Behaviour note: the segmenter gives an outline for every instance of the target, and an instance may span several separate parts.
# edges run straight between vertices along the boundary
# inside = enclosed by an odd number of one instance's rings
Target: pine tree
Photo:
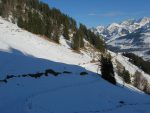
[[[67,26],[64,27],[63,35],[67,41],[68,40],[70,39],[69,36],[69,30],[68,32],[69,28],[68,30]]]
[[[122,73],[123,78],[124,82],[129,83],[127,84],[131,83],[131,81],[129,71],[125,70],[125,67]]]
[[[79,39],[77,33],[73,35],[72,40],[72,49],[76,50],[77,52],[79,49]]]
[[[77,30],[79,41],[79,48],[83,48],[84,46],[84,39],[83,41],[84,37],[84,34],[80,28],[79,28],[78,32]]]
[[[114,75],[113,65],[111,61],[111,58],[106,56],[104,57],[102,54],[100,62],[101,64],[100,63],[101,68],[102,78],[115,85],[116,85],[116,81]]]
[[[20,28],[24,28],[24,23],[22,17],[19,17],[17,23],[17,24]]]
[[[2,16],[2,3],[0,3],[0,16]],[[2,1],[1,0],[1,2],[2,2]]]
[[[49,14],[49,9],[50,11],[48,4],[46,4],[41,1],[40,2],[38,6],[38,8],[40,11],[41,12],[48,16]]]
[[[57,43],[59,43],[60,35],[60,31],[58,25],[55,25],[53,28],[53,34],[52,32],[53,36],[52,34],[52,40],[53,40]]]
[[[77,31],[74,35],[72,39],[72,47],[73,49],[78,51],[80,48],[84,47],[84,43],[82,34],[80,30],[77,30]]]
[[[49,18],[47,18],[49,17],[45,18],[44,22],[45,20],[45,24],[44,27],[45,25],[45,30],[44,35],[48,37],[49,38],[51,38],[52,32],[52,24]]]

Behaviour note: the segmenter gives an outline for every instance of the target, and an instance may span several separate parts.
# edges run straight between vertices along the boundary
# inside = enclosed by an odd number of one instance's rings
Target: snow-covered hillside
[[[97,74],[97,66],[95,63],[91,63],[92,59],[90,54],[86,52],[82,51],[79,53],[74,52],[70,49],[70,45],[62,36],[60,39],[61,44],[59,45],[49,41],[40,36],[35,35],[28,32],[19,28],[15,25],[4,20],[0,17],[0,80],[4,79],[7,75],[11,75],[18,76],[8,80],[6,84],[0,81],[0,113],[127,113],[149,113],[150,101],[149,96],[145,94],[138,91],[131,87],[124,87],[120,84],[117,86],[112,85],[100,78]],[[56,70],[55,71],[61,73],[57,77],[50,74],[47,76],[43,76],[37,79],[29,77],[19,77],[18,75],[32,74],[37,72],[42,73],[48,69]],[[81,72],[86,72],[89,74],[81,77]],[[70,72],[70,74],[62,72]]]
[[[132,63],[128,61],[130,59],[124,56],[121,55],[123,54],[116,53],[109,51],[113,59],[112,60],[115,66],[116,64],[116,60],[122,64],[125,68],[127,70],[128,70],[131,75],[134,75],[136,71],[137,71],[141,72],[143,77],[145,77],[148,81],[150,84],[150,75],[149,75],[143,71],[141,70],[143,69],[140,69],[136,66],[132,64]],[[131,78],[132,80],[132,77]]]

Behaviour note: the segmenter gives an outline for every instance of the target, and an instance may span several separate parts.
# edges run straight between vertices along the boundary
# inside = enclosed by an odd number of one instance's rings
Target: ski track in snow
[[[32,99],[36,97],[41,96],[44,94],[49,93],[47,94],[54,92],[64,89],[68,88],[79,87],[81,86],[93,84],[99,82],[99,78],[98,80],[95,80],[83,83],[79,83],[71,84],[67,85],[54,88],[43,91],[37,92],[27,97],[26,96],[25,103],[26,104],[22,105],[27,107],[28,108],[24,110],[26,110],[29,109],[32,105]],[[42,108],[43,111],[44,107],[42,106],[39,107]],[[29,113],[27,112],[22,112],[25,113]],[[46,111],[46,108],[45,109]]]

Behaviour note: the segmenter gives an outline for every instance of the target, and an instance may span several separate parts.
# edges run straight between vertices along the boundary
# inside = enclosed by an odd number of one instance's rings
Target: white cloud
[[[117,12],[106,12],[104,13],[91,13],[87,14],[90,16],[94,16],[107,17],[114,17],[119,16],[124,14],[125,13]]]

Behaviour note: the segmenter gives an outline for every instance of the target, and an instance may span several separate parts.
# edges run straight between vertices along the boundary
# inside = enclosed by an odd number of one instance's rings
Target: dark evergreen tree
[[[39,6],[39,0],[24,0],[29,8],[31,9],[32,8],[37,10]],[[20,0],[18,0],[18,1],[19,1]]]
[[[72,38],[72,49],[76,50],[77,52],[79,49],[79,38],[77,33],[75,33]]]
[[[51,39],[52,31],[52,26],[53,26],[50,20],[50,18],[46,17],[48,18],[45,18],[44,22],[45,20],[45,25],[42,26],[45,26],[45,33],[44,31],[45,36],[46,36],[50,39]]]
[[[113,65],[111,61],[111,58],[107,56],[104,57],[102,54],[101,58],[100,63],[101,68],[102,78],[115,85],[116,85],[116,81],[114,75]]]
[[[85,25],[81,24],[80,25],[79,29],[82,31],[85,36],[87,36],[87,29]]]
[[[0,16],[2,16],[2,3],[0,3]]]
[[[20,28],[24,28],[24,22],[22,18],[23,17],[19,17],[17,23],[17,24]]]
[[[69,30],[68,32],[69,28],[68,30],[67,26],[65,26],[63,31],[63,35],[67,41],[68,40],[70,39],[69,36]]]
[[[129,84],[131,83],[131,81],[129,71],[125,70],[125,67],[122,73],[122,75],[124,82],[125,82]]]
[[[73,37],[72,40],[72,47],[73,49],[78,51],[80,48],[84,47],[84,43],[82,33],[80,30],[77,30],[77,31]]]
[[[38,8],[40,11],[41,12],[44,14],[48,16],[49,14],[49,9],[50,11],[48,4],[46,4],[40,1],[39,6],[38,4]]]
[[[87,30],[87,40],[93,45],[94,45],[95,48],[102,52],[105,52],[105,47],[106,49],[105,45],[104,40],[103,42],[102,38],[97,35],[96,35],[92,32],[90,31],[92,30]]]
[[[52,38],[56,43],[59,43],[60,33],[59,27],[60,26],[56,25],[53,27]]]

